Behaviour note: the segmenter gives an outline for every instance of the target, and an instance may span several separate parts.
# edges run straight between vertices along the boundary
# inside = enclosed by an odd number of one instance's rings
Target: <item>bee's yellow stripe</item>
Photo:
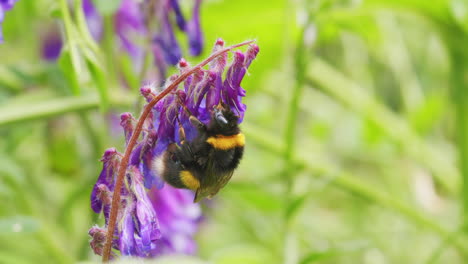
[[[180,175],[179,175],[182,182],[187,188],[194,190],[198,189],[200,187],[200,183],[198,179],[194,177],[194,176],[190,171],[184,170],[180,172]]]
[[[238,134],[230,136],[217,135],[214,137],[210,137],[205,141],[210,144],[214,147],[214,148],[222,150],[228,150],[237,147],[243,147],[245,144],[245,136],[241,133]]]

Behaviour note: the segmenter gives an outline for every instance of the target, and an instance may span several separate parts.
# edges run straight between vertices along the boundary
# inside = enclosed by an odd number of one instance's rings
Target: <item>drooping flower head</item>
[[[113,17],[114,31],[117,36],[118,45],[129,54],[138,69],[144,62],[145,51],[150,50],[154,58],[154,63],[158,70],[158,79],[164,80],[166,76],[166,70],[169,65],[176,65],[182,56],[182,50],[176,37],[177,28],[182,32],[187,35],[189,44],[189,53],[194,56],[200,55],[203,48],[203,36],[200,23],[200,12],[201,0],[195,0],[193,5],[191,18],[187,21],[182,11],[178,0],[165,0],[161,1],[147,0],[122,0]],[[99,41],[103,34],[103,19],[94,6],[91,0],[84,0],[82,5],[89,31],[95,40]],[[58,58],[63,44],[58,28],[53,28],[43,37],[42,54],[46,60],[54,60]],[[0,24],[2,20],[2,10],[0,5]],[[0,0],[7,3],[17,0]]]
[[[182,126],[185,131],[186,140],[193,140],[197,135],[197,130],[190,122],[189,112],[206,125],[215,108],[219,104],[228,105],[234,112],[239,123],[241,123],[247,107],[241,103],[246,91],[241,88],[241,82],[248,68],[259,51],[257,44],[250,44],[246,52],[235,51],[232,62],[228,63],[228,55],[224,53],[211,62],[208,69],[198,68],[185,80],[181,87],[165,97],[155,105],[141,127],[141,135],[130,155],[125,177],[125,185],[121,192],[120,204],[113,248],[125,256],[153,257],[163,254],[174,253],[195,254],[196,246],[193,237],[201,217],[200,205],[192,203],[194,194],[187,190],[180,190],[164,184],[153,164],[172,144],[181,145],[178,128]],[[109,204],[114,191],[115,179],[122,155],[112,147],[103,154],[103,169],[93,189],[91,197],[91,207],[97,213],[103,212],[107,224],[109,216]],[[136,129],[137,120],[129,113],[120,115],[127,145]],[[102,253],[102,241],[101,230],[94,226],[90,232],[92,237],[91,246],[96,254]],[[141,93],[149,103],[158,93],[155,87],[146,85],[141,88]],[[178,64],[181,75],[190,70],[190,65],[182,58]],[[214,53],[223,48],[225,41],[218,39],[213,50]],[[175,75],[168,78],[166,86],[172,83],[179,75]]]
[[[14,5],[18,0],[0,0],[0,43],[4,42],[3,41],[3,37],[1,25],[3,22],[5,15],[6,11],[8,11],[12,9]]]
[[[160,1],[148,0],[141,1],[133,0],[122,0],[121,6],[117,11],[114,21],[114,25],[115,31],[119,37],[122,48],[132,57],[137,64],[142,64],[143,56],[150,46],[153,53],[154,63],[158,69],[160,79],[163,80],[166,76],[166,70],[169,65],[176,65],[181,58],[183,53],[176,35],[177,29],[187,35],[189,43],[189,51],[191,55],[196,56],[201,54],[203,47],[203,37],[200,24],[200,10],[201,0],[194,1],[191,18],[187,21],[182,11],[178,0],[164,0]]]

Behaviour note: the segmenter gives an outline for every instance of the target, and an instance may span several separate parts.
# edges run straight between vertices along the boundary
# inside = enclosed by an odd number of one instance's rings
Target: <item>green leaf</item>
[[[271,211],[280,210],[284,204],[284,200],[281,196],[276,193],[272,191],[268,190],[262,186],[256,185],[244,185],[232,184],[231,189],[230,187],[229,192],[235,195],[235,199],[243,200],[251,206],[253,206],[259,210],[264,211]]]
[[[83,3],[82,0],[76,0],[75,3],[75,14],[76,20],[77,32],[80,36],[79,39],[84,41],[84,45],[85,45],[94,51],[98,53],[99,52],[99,48],[97,44],[93,38],[88,28],[88,24],[86,20],[86,15],[85,17],[84,11],[82,7]]]
[[[13,216],[15,217],[4,218],[0,219],[0,234],[28,233],[35,232],[37,231],[39,227],[39,223],[33,218],[26,216]]]
[[[212,259],[211,259],[213,263],[218,264],[236,264],[240,263],[247,264],[252,264],[275,263],[273,255],[266,249],[257,245],[252,245],[244,244],[242,245],[237,245],[221,249],[215,253]]]
[[[80,92],[80,87],[77,74],[76,74],[71,57],[70,51],[66,49],[62,49],[61,55],[58,61],[59,66],[73,93],[73,94],[78,95]]]
[[[411,124],[417,131],[422,132],[428,132],[436,123],[440,121],[441,117],[443,116],[443,112],[446,108],[445,107],[445,103],[441,95],[437,94],[427,96],[426,100],[423,101],[421,105],[416,108],[410,115],[409,117]]]
[[[130,87],[130,89],[135,89],[139,87],[140,81],[138,78],[137,74],[135,72],[133,63],[131,57],[127,54],[122,54],[122,56],[119,56],[119,64],[120,68],[119,69],[123,75],[123,76]]]
[[[288,219],[294,216],[295,214],[302,206],[307,199],[307,194],[307,193],[294,198],[288,205],[286,209],[286,218]]]
[[[451,0],[449,4],[450,4],[450,8],[452,13],[452,15],[456,21],[464,30],[464,31],[468,33],[468,3],[464,0]]]
[[[333,250],[329,250],[331,251],[315,252],[311,253],[305,256],[299,263],[302,264],[317,263],[317,262],[326,260],[340,255],[341,254],[339,251]]]
[[[76,27],[73,23],[68,9],[67,1],[61,0],[60,2],[61,12],[64,24],[67,42],[62,53],[59,63],[61,67],[71,86],[73,94],[78,95],[80,94],[80,87],[78,78],[82,73],[82,63],[80,59],[80,53],[78,47],[79,39],[79,35],[77,31]],[[68,49],[68,53],[64,51]]]
[[[121,0],[116,0],[112,1],[106,0],[95,0],[93,3],[98,10],[100,14],[105,15],[103,16],[111,15],[115,12],[116,12],[119,6],[120,6]]]
[[[4,252],[0,251],[0,259],[1,259],[3,263],[25,264],[27,264],[31,263],[31,260],[23,256],[19,256],[17,252],[13,252],[6,250],[5,251],[7,252]]]
[[[84,52],[87,65],[90,72],[92,78],[95,83],[97,89],[101,100],[100,101],[101,110],[107,109],[109,102],[109,98],[107,82],[105,74],[103,70],[102,65],[98,60],[93,54],[91,50],[84,49],[86,50]]]

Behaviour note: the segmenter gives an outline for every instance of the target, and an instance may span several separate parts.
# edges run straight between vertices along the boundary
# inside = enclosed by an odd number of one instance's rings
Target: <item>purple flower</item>
[[[172,9],[173,9],[176,16],[176,22],[180,30],[185,30],[186,24],[186,22],[181,10],[179,4],[177,0],[170,0],[170,2]]]
[[[97,11],[91,0],[83,0],[82,6],[84,14],[85,14],[87,25],[91,35],[95,40],[99,40],[102,38],[103,32],[103,19],[102,17]]]
[[[48,61],[55,61],[60,55],[63,44],[62,38],[59,29],[56,27],[54,27],[46,33],[43,37],[43,40],[41,44],[41,53],[43,58]]]
[[[114,181],[115,179],[114,174],[117,172],[121,154],[117,152],[116,148],[108,148],[105,152],[101,160],[103,163],[103,168],[95,185],[92,191],[91,198],[91,206],[94,212],[100,213],[104,206],[110,204],[110,198],[109,200],[110,191],[113,191],[114,187]]]
[[[136,123],[136,121],[133,117],[131,113],[126,112],[126,113],[121,114],[121,120],[120,124],[124,130],[125,138],[127,144],[133,133],[134,128]]]
[[[150,256],[152,252],[152,248],[156,247],[152,243],[161,238],[161,233],[159,229],[159,223],[156,214],[155,210],[152,205],[147,194],[142,182],[142,176],[136,168],[135,173],[133,178],[135,183],[133,186],[133,192],[135,196],[136,204],[136,217],[138,220],[139,225],[140,248],[141,254],[144,254],[146,256]]]
[[[145,51],[151,50],[157,70],[157,79],[160,84],[166,77],[168,65],[176,65],[182,56],[182,50],[176,37],[177,28],[187,36],[189,44],[189,53],[195,56],[201,54],[203,47],[203,37],[200,24],[200,12],[201,0],[194,0],[191,19],[187,22],[182,11],[178,0],[149,1],[127,0],[121,0],[120,5],[113,17],[114,32],[117,36],[117,40],[120,47],[129,54],[133,61],[136,70],[140,70],[144,62]],[[59,29],[55,27],[45,34],[41,50],[43,58],[49,61],[54,61],[59,57],[63,45],[63,41]],[[103,34],[103,19],[94,6],[91,0],[83,0],[83,7],[89,31],[95,40],[99,41]],[[0,8],[0,24],[3,17],[2,4]],[[7,0],[7,4],[13,0]]]
[[[193,254],[197,251],[193,236],[197,231],[201,216],[201,210],[198,204],[193,204],[193,193],[188,190],[176,189],[168,185],[164,186],[159,174],[162,158],[168,149],[182,145],[179,128],[184,127],[186,140],[191,140],[197,136],[198,130],[191,123],[188,111],[206,125],[210,122],[214,107],[222,103],[234,108],[240,124],[247,108],[241,101],[246,92],[240,86],[247,69],[259,51],[257,44],[251,44],[245,53],[236,50],[232,61],[228,66],[227,55],[222,55],[211,63],[208,69],[198,69],[185,80],[181,88],[165,97],[155,105],[143,124],[141,135],[131,153],[122,190],[113,247],[125,256],[152,257],[170,253]],[[112,147],[103,154],[103,169],[93,189],[91,197],[91,207],[97,213],[103,211],[107,226],[109,214],[108,210],[115,184],[115,178],[122,156]],[[127,143],[136,130],[136,121],[129,112],[121,115],[121,123]],[[102,229],[93,227],[89,234],[93,237],[91,246],[98,255],[102,250]],[[156,95],[156,89],[146,84],[139,90],[148,103]],[[183,58],[178,64],[181,74],[191,68]],[[224,45],[224,41],[218,39],[212,52],[220,50]],[[177,75],[169,77],[166,86],[176,79]]]
[[[133,0],[122,0],[120,6],[115,15],[114,20],[114,27],[115,31],[119,38],[122,46],[131,56],[135,58],[142,59],[143,52],[143,48],[136,43],[142,43],[144,36],[147,32],[146,27],[144,22],[144,18],[142,8],[142,4],[137,1]]]
[[[196,251],[196,244],[193,237],[198,229],[198,224],[201,219],[201,209],[199,205],[193,203],[193,193],[188,190],[177,189],[168,185],[160,190],[154,188],[150,190],[150,198],[153,205],[158,214],[162,238],[161,236],[160,250],[161,254],[168,253],[173,253],[194,254]]]
[[[145,43],[148,39],[152,41],[152,47],[155,63],[161,72],[165,72],[166,64],[175,65],[179,61],[182,55],[182,51],[176,36],[175,24],[172,23],[174,15],[178,29],[187,34],[189,41],[190,54],[198,55],[202,52],[203,40],[200,24],[200,10],[201,0],[196,0],[193,7],[192,18],[187,22],[180,7],[178,0],[148,1],[123,0],[115,16],[114,27],[123,47],[137,62],[141,62],[142,56],[146,47]],[[159,25],[159,27],[152,28],[154,24]]]
[[[192,18],[187,22],[180,8],[178,0],[166,0],[160,2],[156,9],[157,9],[155,16],[159,18],[159,28],[154,33],[153,38],[153,49],[154,61],[161,74],[166,73],[166,68],[170,65],[176,65],[181,58],[182,54],[182,50],[176,37],[176,29],[172,22],[174,15],[178,29],[185,33],[187,36],[189,49],[189,53],[194,56],[200,55],[203,48],[203,37],[200,24],[200,10],[201,0],[195,0],[192,9]]]
[[[96,255],[102,255],[102,253],[104,245],[106,238],[106,230],[97,226],[95,226],[90,229],[88,233],[91,237],[90,245]]]
[[[195,0],[194,6],[193,9],[192,19],[190,21],[187,25],[187,33],[189,41],[189,50],[191,55],[196,56],[201,54],[203,46],[203,37],[200,24],[200,10],[201,0]]]
[[[4,42],[3,41],[3,37],[1,25],[4,19],[6,11],[8,11],[12,9],[17,0],[0,0],[0,43]]]
[[[124,211],[122,219],[120,222],[119,247],[120,252],[124,256],[137,256],[136,244],[135,237],[135,225],[134,221],[135,209],[135,205],[133,201],[127,205]]]
[[[168,14],[166,12],[162,17],[161,25],[161,29],[154,39],[154,43],[162,49],[164,58],[167,63],[174,65],[181,59],[181,53],[182,55],[181,49],[175,35],[172,25],[169,20]]]
[[[238,51],[234,52],[234,58],[231,64],[226,68],[227,62],[227,55],[221,56],[210,64],[210,69],[200,71],[188,78],[184,84],[184,91],[178,90],[179,100],[175,100],[175,94],[168,96],[163,100],[158,103],[155,111],[156,123],[159,128],[158,135],[165,135],[157,144],[157,150],[155,154],[157,155],[171,143],[178,143],[178,131],[175,129],[177,122],[174,122],[177,116],[175,112],[166,113],[169,111],[178,111],[180,121],[185,130],[186,136],[190,141],[198,131],[190,124],[189,117],[180,105],[180,99],[193,115],[206,124],[210,119],[212,109],[221,101],[227,104],[239,117],[239,123],[242,122],[246,108],[245,104],[242,103],[242,98],[246,95],[246,91],[241,87],[241,82],[246,73],[249,66],[260,50],[257,45],[251,44],[245,53]],[[224,40],[218,39],[212,52],[215,52],[224,46]],[[223,72],[226,70],[226,76],[223,81]]]

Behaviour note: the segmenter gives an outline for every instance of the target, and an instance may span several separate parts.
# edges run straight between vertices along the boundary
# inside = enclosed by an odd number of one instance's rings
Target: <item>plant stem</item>
[[[94,94],[92,95],[82,96],[59,97],[48,100],[44,100],[34,104],[31,103],[26,105],[8,106],[0,108],[0,127],[3,126],[21,122],[40,119],[47,118],[70,112],[90,110],[99,107],[100,103],[99,97]],[[125,106],[131,105],[134,100],[133,97],[123,93],[115,93],[110,97],[111,101],[114,105]]]
[[[96,54],[100,54],[100,51],[98,46],[92,36],[88,28],[83,8],[83,0],[75,0],[75,13],[77,25],[77,27],[81,34],[81,36],[88,47]]]
[[[113,236],[120,204],[120,196],[125,173],[132,150],[136,144],[142,130],[145,121],[155,104],[172,91],[176,89],[180,83],[181,83],[192,74],[197,71],[217,57],[235,48],[252,43],[254,41],[248,41],[225,48],[218,51],[209,56],[209,57],[197,65],[183,73],[145,106],[142,113],[139,118],[133,134],[130,139],[126,148],[124,156],[119,164],[119,168],[114,190],[113,195],[107,231],[106,242],[104,248],[102,261],[107,262],[109,261],[112,245]]]
[[[287,192],[290,192],[292,185],[292,179],[293,167],[291,163],[291,159],[294,153],[295,147],[297,122],[300,105],[300,101],[305,82],[305,76],[308,60],[308,52],[304,42],[304,35],[307,28],[307,24],[303,29],[296,48],[294,64],[295,63],[296,80],[289,105],[288,113],[286,123],[286,128],[284,136],[285,147],[284,158],[286,163],[285,170],[286,178],[285,176]]]
[[[284,259],[283,263],[296,263],[296,254],[291,254],[294,250],[294,235],[289,232],[290,218],[288,213],[292,199],[293,178],[296,168],[292,160],[295,150],[295,146],[297,134],[297,123],[300,106],[300,100],[302,96],[305,84],[305,78],[307,66],[309,58],[308,51],[305,41],[305,34],[308,29],[309,23],[306,23],[303,27],[296,46],[295,55],[294,59],[296,80],[289,104],[288,113],[285,127],[284,140],[285,144],[284,158],[285,164],[283,176],[285,183],[285,192],[284,197],[288,205],[284,213],[285,217],[284,226]]]
[[[80,89],[78,84],[78,80],[77,75],[82,71],[82,67],[78,49],[77,48],[77,42],[76,31],[68,8],[68,4],[66,0],[60,0],[60,6],[61,14],[63,19],[65,35],[67,40],[67,43],[70,54],[71,62],[74,72],[74,78],[72,87],[72,91],[74,95],[80,95]]]
[[[468,63],[466,62],[467,56],[465,50],[456,46],[451,48],[452,54],[452,76],[451,83],[452,87],[453,99],[455,105],[456,123],[455,121],[456,126],[457,144],[460,170],[462,181],[462,193],[463,217],[464,231],[468,231],[468,89]],[[462,32],[458,32],[457,35],[462,36]],[[466,41],[468,37],[465,37],[461,39]]]

